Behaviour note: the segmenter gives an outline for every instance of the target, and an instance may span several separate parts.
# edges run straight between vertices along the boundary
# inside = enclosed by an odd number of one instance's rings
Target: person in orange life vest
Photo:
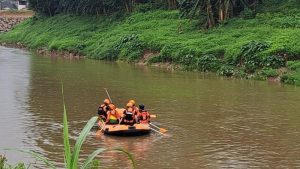
[[[137,118],[139,113],[139,109],[135,106],[135,100],[131,100],[133,99],[129,100],[129,103],[132,103],[133,112],[134,114],[134,118],[137,123],[138,119],[139,118]]]
[[[106,121],[107,116],[107,112],[109,109],[109,104],[111,104],[110,100],[108,99],[104,99],[103,104],[101,104],[98,108],[98,112],[99,118],[103,120],[104,121]]]
[[[107,115],[106,124],[119,124],[120,118],[120,117],[117,111],[116,112],[116,108],[114,104],[109,104],[109,110],[107,111]]]
[[[128,103],[126,106],[126,108],[123,113],[122,122],[122,124],[131,125],[133,125],[135,122],[134,112],[133,105],[132,103]]]
[[[149,112],[145,110],[145,106],[142,104],[140,105],[139,106],[139,112],[138,117],[139,123],[144,124],[148,124],[150,121],[150,116]]]

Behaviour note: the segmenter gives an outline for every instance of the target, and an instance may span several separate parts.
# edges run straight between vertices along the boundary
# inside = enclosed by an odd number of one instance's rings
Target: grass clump
[[[26,169],[29,167],[26,167],[24,163],[21,163],[21,162],[15,165],[15,166],[7,164],[7,158],[4,156],[0,155],[0,169]]]
[[[281,80],[282,82],[287,84],[300,86],[300,72],[296,72],[292,71],[294,72],[290,72],[286,74],[284,74],[281,78]]]
[[[288,63],[287,61],[287,66],[290,70],[295,71],[300,71],[300,61],[289,61]]]

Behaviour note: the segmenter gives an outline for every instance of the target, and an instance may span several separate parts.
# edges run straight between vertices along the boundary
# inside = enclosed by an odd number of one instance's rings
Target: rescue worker
[[[99,118],[103,120],[104,121],[106,121],[107,116],[107,112],[109,109],[109,104],[111,104],[110,100],[108,99],[104,99],[103,104],[101,104],[98,108],[98,112]]]
[[[132,103],[132,108],[133,106],[134,112],[135,110],[137,114],[139,111],[139,109],[137,108],[135,104],[136,104],[135,101],[136,100],[129,100],[128,104],[129,103]]]
[[[135,118],[134,113],[133,104],[129,102],[128,104],[127,102],[126,108],[123,113],[122,122],[122,124],[131,125],[133,125],[135,122]]]
[[[145,111],[145,106],[142,104],[140,104],[139,107],[138,122],[142,124],[148,124],[150,121],[150,115],[148,111],[146,109]]]
[[[119,124],[120,118],[120,116],[116,110],[116,108],[114,104],[109,104],[108,108],[110,109],[107,111],[107,115],[106,124]]]
[[[131,99],[130,101],[129,99],[129,103],[132,103],[133,112],[134,114],[134,118],[137,123],[138,120],[139,110],[135,105],[135,103],[136,105],[135,100]]]

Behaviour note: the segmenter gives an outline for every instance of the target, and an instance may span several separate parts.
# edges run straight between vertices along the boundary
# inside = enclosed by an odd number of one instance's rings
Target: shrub
[[[247,74],[244,68],[239,68],[241,69],[235,69],[234,76],[234,77],[239,78],[248,78]]]
[[[115,47],[113,48],[118,51],[119,55],[119,58],[122,60],[133,61],[139,59],[142,55],[144,47],[144,43],[143,42],[139,40],[138,36],[136,34],[132,34],[130,35],[124,36],[117,42]]]
[[[251,41],[250,43],[243,45],[239,54],[236,59],[236,63],[241,66],[244,66],[246,70],[246,72],[250,73],[254,73],[254,71],[262,66],[262,62],[263,60],[261,56],[260,57],[260,52],[264,51],[265,50],[271,46],[265,42],[261,42]]]
[[[118,58],[118,56],[120,52],[118,49],[114,48],[114,46],[109,47],[108,49],[104,50],[99,53],[96,53],[92,55],[94,59],[95,58],[102,60],[112,60],[110,61],[117,60]]]
[[[275,55],[273,55],[265,57],[263,63],[264,61],[264,66],[267,67],[274,68],[274,69],[278,68],[283,67],[286,65],[286,61],[283,57]]]
[[[235,73],[234,68],[235,67],[228,65],[223,65],[223,67],[222,65],[218,71],[218,74],[223,76],[227,76],[228,77],[234,75],[234,71]]]
[[[196,58],[196,52],[194,50],[186,48],[179,50],[177,54],[176,53],[177,57],[176,55],[175,60],[176,61],[181,64],[184,65],[190,65],[195,64]]]
[[[217,58],[213,55],[204,55],[198,58],[197,59],[196,63],[197,67],[198,70],[203,71],[217,71],[221,66],[221,60]]]
[[[175,46],[167,45],[163,47],[160,53],[160,56],[161,62],[173,62],[173,57],[172,59],[173,51],[177,50],[176,49]]]

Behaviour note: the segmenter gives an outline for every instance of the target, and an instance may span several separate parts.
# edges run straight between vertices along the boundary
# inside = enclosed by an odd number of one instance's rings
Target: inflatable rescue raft
[[[137,136],[142,135],[149,134],[151,130],[149,124],[136,124],[132,125],[116,124],[114,125],[108,124],[101,126],[100,127],[103,133],[107,135],[124,136]]]
[[[116,124],[105,124],[101,122],[98,122],[98,126],[103,133],[107,135],[124,136],[136,136],[148,134],[151,132],[151,128],[150,128],[149,124],[136,124],[132,125]],[[116,108],[117,113],[118,113],[121,115],[125,109]]]

